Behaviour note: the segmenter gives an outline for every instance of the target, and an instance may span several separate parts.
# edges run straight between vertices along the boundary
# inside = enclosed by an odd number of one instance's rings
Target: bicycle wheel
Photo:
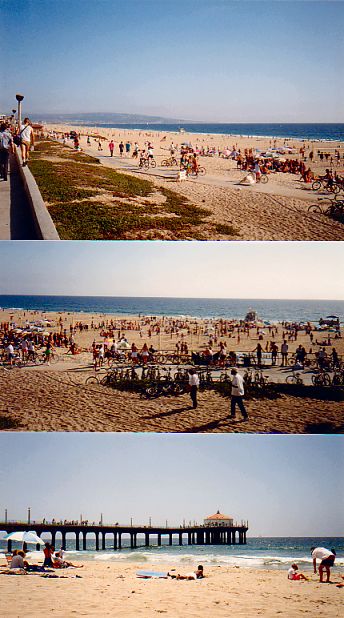
[[[206,173],[206,169],[203,167],[199,167],[198,170],[198,175],[200,176],[204,176]]]
[[[268,183],[268,176],[266,174],[262,174],[260,180],[261,183],[264,184]]]
[[[308,207],[308,212],[312,213],[323,214],[322,208],[317,204],[313,204]]]
[[[58,363],[59,359],[59,355],[55,353],[52,353],[50,356],[50,362],[51,364],[55,364]]]
[[[85,384],[88,385],[95,384],[99,384],[99,381],[97,377],[95,376],[90,376],[86,379]]]
[[[171,163],[172,166],[178,165],[177,160],[174,158],[172,158]]]
[[[291,375],[289,375],[288,377],[287,375],[285,382],[290,385],[290,384],[294,384],[297,383],[295,376]]]
[[[181,383],[174,383],[172,384],[171,385],[171,391],[173,395],[179,395],[183,394],[184,390],[184,389]]]
[[[312,383],[315,387],[316,386],[320,384],[319,376],[317,375],[313,375],[312,378]]]
[[[150,167],[154,169],[156,168],[156,162],[153,158],[150,163]]]
[[[321,187],[322,185],[321,181],[314,181],[312,184],[312,188],[314,191],[318,191]]]
[[[322,384],[325,386],[330,386],[331,384],[331,377],[328,373],[324,373],[323,375],[323,379]]]
[[[145,389],[145,394],[147,398],[153,398],[158,396],[159,394],[159,390],[157,386],[155,385],[151,385]]]
[[[161,162],[161,166],[168,166],[169,164],[170,163],[166,160],[162,160]]]

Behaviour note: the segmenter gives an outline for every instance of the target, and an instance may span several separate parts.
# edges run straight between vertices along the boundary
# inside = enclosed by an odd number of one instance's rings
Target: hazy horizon
[[[174,118],[188,118],[193,122],[241,123],[246,122],[313,122],[344,122],[342,66],[343,60],[342,26],[344,15],[344,4],[333,0],[284,1],[178,0],[172,2],[128,0],[124,2],[108,0],[61,0],[53,3],[48,0],[1,0],[0,15],[3,26],[0,47],[3,64],[6,68],[6,90],[0,92],[0,110],[11,110],[18,90],[24,95],[23,110],[45,110],[60,113],[68,107],[69,114],[84,109],[126,109],[128,113],[137,113]],[[34,45],[26,45],[34,39]]]
[[[0,284],[0,294],[8,295],[105,296],[156,298],[221,298],[283,300],[344,300],[344,279],[338,276],[338,268],[344,257],[344,243],[335,242],[263,241],[218,242],[112,241],[40,241],[34,242],[16,241],[16,243],[0,243],[0,261],[6,265]]]

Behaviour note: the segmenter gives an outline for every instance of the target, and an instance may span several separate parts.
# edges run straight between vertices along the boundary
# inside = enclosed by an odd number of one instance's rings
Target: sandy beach
[[[226,617],[230,615],[253,618],[260,615],[273,618],[277,616],[294,617],[311,616],[336,618],[342,615],[343,590],[333,585],[341,580],[338,574],[332,574],[332,584],[320,584],[317,576],[307,571],[311,581],[288,581],[286,571],[261,570],[220,566],[206,568],[206,578],[198,581],[178,581],[170,579],[159,579],[143,580],[136,577],[136,571],[142,568],[142,564],[117,564],[93,561],[84,563],[84,568],[63,570],[55,573],[67,579],[44,579],[37,575],[15,576],[0,576],[0,615],[15,618],[24,615],[28,618],[39,618],[51,614],[63,618],[79,615],[84,616],[149,617],[161,614],[170,617],[177,616],[181,618],[207,618],[210,614]],[[145,565],[146,569],[157,570],[157,565]],[[192,570],[191,566],[179,571],[183,573]]]
[[[295,154],[285,155],[286,158],[300,159],[299,149],[305,148],[306,163],[316,175],[324,174],[327,167],[331,167],[329,160],[320,161],[317,151],[327,152],[333,157],[335,149],[339,149],[341,154],[340,164],[333,163],[333,167],[339,174],[343,174],[343,160],[344,144],[337,142],[310,142],[291,139],[277,139],[184,133],[169,133],[120,129],[108,129],[91,127],[53,124],[45,126],[45,131],[59,134],[73,130],[81,133],[80,146],[84,152],[99,158],[103,165],[128,173],[149,178],[155,186],[172,189],[187,198],[197,206],[206,207],[212,213],[208,220],[209,224],[233,226],[230,236],[205,226],[202,233],[209,240],[344,240],[344,225],[321,214],[307,213],[309,205],[316,202],[319,196],[307,185],[300,181],[300,176],[281,172],[270,174],[268,185],[243,186],[238,184],[247,173],[237,169],[236,162],[216,156],[200,156],[200,164],[206,168],[206,176],[179,182],[164,173],[167,168],[161,167],[161,161],[168,157],[171,143],[178,147],[184,142],[190,143],[195,147],[215,148],[221,151],[228,147],[239,149],[252,148],[262,152],[273,146],[282,147],[286,145],[295,149]],[[152,141],[158,168],[153,173],[139,170],[138,165],[130,156],[120,157],[118,147],[121,141],[137,142],[140,149],[147,148],[148,141]],[[144,235],[139,238],[174,240],[174,235],[149,231]],[[102,137],[103,151],[98,151],[99,138],[90,137],[91,144],[87,144],[87,135]],[[108,143],[112,138],[115,144],[114,157],[110,157]],[[316,158],[310,163],[308,156],[312,150]],[[294,222],[290,226],[291,216]]]
[[[229,419],[229,399],[213,391],[200,392],[198,409],[194,410],[190,407],[190,396],[186,393],[179,396],[165,396],[148,400],[137,393],[120,391],[99,384],[85,385],[86,378],[93,374],[91,347],[92,341],[102,343],[101,329],[90,328],[75,334],[75,341],[83,351],[73,356],[64,348],[55,348],[59,358],[56,364],[0,370],[1,395],[0,400],[1,427],[5,430],[28,431],[144,431],[167,432],[208,432],[339,433],[344,432],[344,407],[341,400],[328,400],[307,396],[283,394],[276,399],[260,398],[247,401],[249,420],[243,423],[240,414],[235,421]],[[164,332],[148,337],[149,324],[143,325],[140,330],[121,330],[130,343],[135,342],[140,350],[144,342],[151,344],[157,349],[174,350],[176,342],[185,341],[193,350],[204,349],[210,337],[207,322],[201,319],[198,323],[203,332],[198,335],[191,335],[185,327],[172,334]],[[69,332],[70,325],[80,320],[85,324],[97,326],[106,320],[117,319],[123,324],[122,317],[86,314],[56,313],[2,310],[0,314],[0,321],[11,319],[19,326],[24,326],[25,322],[49,318],[54,326],[49,326],[47,332],[59,330],[58,319],[62,320],[63,327]],[[228,350],[254,350],[258,342],[255,328],[249,337],[241,334],[239,343],[237,336],[218,338],[226,342]],[[301,332],[296,341],[290,341],[289,348],[292,353],[301,342],[308,352],[311,346],[314,352],[320,348],[314,343],[310,345],[309,336]],[[339,354],[344,354],[344,339],[332,340]],[[282,340],[283,328],[279,325],[275,340],[279,347]],[[280,382],[285,380],[285,371],[278,368],[274,371]],[[138,316],[125,317],[133,326],[139,322]],[[314,336],[321,341],[330,333],[323,332]],[[264,348],[269,337],[267,333],[261,342]],[[97,375],[105,375],[105,367]]]

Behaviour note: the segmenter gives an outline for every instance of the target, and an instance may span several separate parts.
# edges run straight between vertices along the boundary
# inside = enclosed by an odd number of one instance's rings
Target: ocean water
[[[50,122],[64,123],[104,128],[113,128],[145,131],[178,132],[181,127],[187,132],[194,133],[235,136],[250,136],[278,138],[295,138],[301,140],[305,139],[309,140],[344,141],[344,123],[206,123],[181,121],[177,124],[157,122],[129,123],[123,123],[115,119],[111,119],[111,115],[100,114],[72,115],[48,116],[34,119]]]
[[[174,564],[182,567],[189,568],[196,564],[201,563],[206,567],[220,565],[272,569],[287,569],[291,562],[296,561],[301,569],[310,568],[312,561],[309,549],[313,546],[323,546],[330,549],[334,548],[337,554],[336,563],[336,570],[342,570],[344,563],[344,537],[302,537],[248,538],[247,545],[225,546],[167,546],[131,549],[124,545],[130,541],[124,539],[122,551],[114,551],[111,547],[111,534],[107,538],[107,550],[95,552],[95,542],[89,534],[87,538],[88,551],[75,551],[74,534],[71,538],[67,540],[66,548],[68,557],[75,560],[96,560],[116,562],[134,562],[142,565],[150,563],[162,568],[168,565]],[[6,547],[5,541],[0,541],[0,551],[4,551]],[[56,547],[60,547],[57,534]],[[138,543],[143,542],[138,536]],[[50,540],[48,534],[46,540]],[[33,553],[37,558],[37,553]],[[39,557],[43,557],[42,552]]]
[[[322,317],[333,315],[339,316],[340,320],[344,322],[344,301],[314,300],[219,299],[185,298],[165,298],[82,296],[43,296],[1,295],[0,300],[0,308],[26,309],[46,311],[83,312],[94,314],[105,313],[116,315],[189,316],[203,318],[212,317],[230,319],[243,319],[250,308],[255,309],[262,320],[269,321],[312,321],[317,322]]]
[[[181,127],[187,132],[194,133],[235,136],[263,137],[285,139],[285,138],[302,140],[327,141],[344,141],[344,124],[262,124],[258,123],[228,124],[197,123],[177,125],[169,124],[123,124],[116,126],[106,123],[95,123],[88,126],[97,126],[100,128],[114,128],[144,131],[174,132],[178,132]]]

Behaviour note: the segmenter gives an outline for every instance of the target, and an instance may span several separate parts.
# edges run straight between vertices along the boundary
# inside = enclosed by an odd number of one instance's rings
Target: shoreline
[[[152,124],[144,125],[144,123],[136,127],[135,124],[125,123],[121,124],[99,123],[89,123],[85,124],[75,121],[62,122],[58,121],[50,121],[42,121],[45,127],[60,125],[69,125],[75,127],[99,129],[106,129],[118,131],[134,131],[141,132],[146,130],[173,135],[182,136],[187,134],[225,138],[265,139],[274,140],[283,140],[287,141],[294,140],[300,142],[344,144],[344,135],[342,139],[328,138],[313,138],[305,136],[291,135],[277,135],[265,134],[243,133],[227,133],[194,131],[189,128],[182,131],[162,128],[162,124]],[[343,123],[289,123],[293,125],[311,124],[315,126],[322,124],[331,126]],[[216,125],[218,123],[194,123],[197,124],[212,124]],[[186,123],[190,128],[191,123]],[[287,123],[277,123],[280,124],[289,124]],[[263,125],[268,123],[260,123]]]
[[[221,321],[241,323],[245,321],[245,315],[240,316],[219,314],[200,315],[196,315],[184,313],[175,313],[167,312],[161,313],[157,311],[153,313],[141,311],[139,312],[125,312],[123,309],[117,312],[93,310],[73,309],[60,308],[48,309],[41,307],[37,308],[13,307],[6,307],[0,306],[0,321],[2,315],[7,314],[26,313],[32,314],[65,315],[69,316],[78,315],[91,319],[92,317],[105,318],[112,318],[126,320],[152,319],[156,318],[161,320],[176,319],[195,322],[204,321],[217,322]],[[282,323],[311,324],[317,326],[319,325],[319,318],[315,316],[297,320],[290,317],[280,318],[268,318],[264,316],[258,315],[257,321],[264,327],[271,325],[282,325]],[[344,324],[344,317],[339,315],[339,321],[340,325]],[[18,318],[23,319],[22,314]],[[251,310],[248,305],[247,311]],[[344,301],[333,301],[335,303]],[[285,302],[290,302],[287,298]],[[331,301],[324,301],[330,303]]]

